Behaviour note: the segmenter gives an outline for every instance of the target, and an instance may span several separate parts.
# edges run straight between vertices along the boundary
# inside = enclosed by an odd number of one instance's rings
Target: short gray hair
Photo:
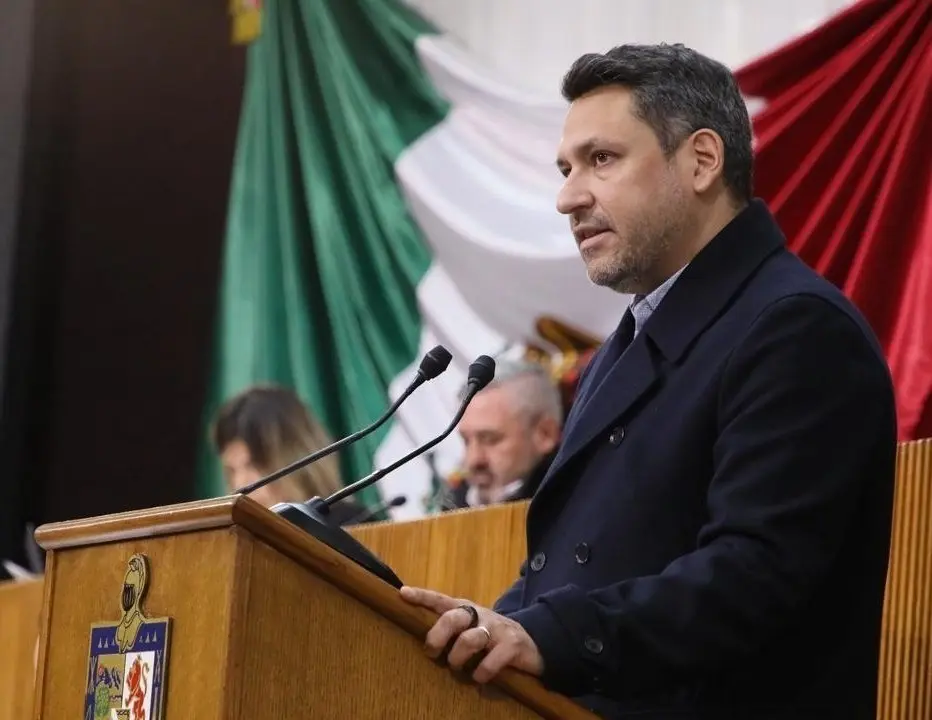
[[[482,392],[493,388],[507,386],[512,387],[520,410],[530,419],[535,420],[542,417],[552,417],[562,427],[563,419],[563,403],[558,387],[542,364],[528,361],[499,358],[496,362],[495,377]],[[459,396],[465,393],[464,387]]]

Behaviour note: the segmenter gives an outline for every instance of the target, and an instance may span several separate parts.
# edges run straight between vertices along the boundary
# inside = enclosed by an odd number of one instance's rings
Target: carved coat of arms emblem
[[[88,667],[86,682],[84,720],[162,720],[171,623],[170,618],[147,618],[142,606],[150,580],[148,560],[145,555],[135,554],[128,561],[120,597],[122,616],[118,623],[92,623],[90,637]]]

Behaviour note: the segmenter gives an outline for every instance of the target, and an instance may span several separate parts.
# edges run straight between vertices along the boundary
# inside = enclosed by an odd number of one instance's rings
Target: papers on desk
[[[21,581],[38,579],[39,575],[31,572],[11,561],[3,560],[2,564],[7,573],[16,581]]]
[[[24,545],[27,563],[31,566],[29,570],[9,560],[2,561],[2,566],[15,581],[26,581],[40,578],[44,570],[44,554],[34,538],[35,528],[33,524],[27,523],[25,529]]]
[[[31,523],[27,523],[25,529],[24,546],[26,559],[29,569],[23,567],[9,560],[2,561],[2,566],[15,581],[23,581],[37,579],[41,577],[44,571],[44,554],[34,538],[35,526]]]

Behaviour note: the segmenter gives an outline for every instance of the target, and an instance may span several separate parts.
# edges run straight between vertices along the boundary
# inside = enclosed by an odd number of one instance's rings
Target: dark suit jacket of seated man
[[[416,589],[401,591],[408,600],[443,612],[426,641],[432,655],[458,635],[448,659],[459,667],[478,650],[488,652],[473,676],[484,683],[506,664],[541,676],[542,682],[605,717],[861,720],[874,717],[882,608],[888,559],[896,444],[895,404],[890,374],[873,333],[848,299],[794,256],[766,205],[750,195],[749,173],[734,173],[736,154],[750,168],[750,128],[739,94],[727,69],[683,47],[625,47],[579,60],[563,84],[570,105],[559,161],[567,180],[557,204],[570,218],[592,281],[642,293],[587,368],[568,418],[560,450],[530,505],[527,526],[528,557],[515,584],[473,623],[459,600]],[[688,135],[672,152],[671,170],[640,157],[644,117],[671,115],[680,106]],[[688,250],[689,224],[710,228],[717,180],[744,201],[709,235]],[[681,106],[663,104],[692,84]],[[663,125],[655,151],[663,159]],[[654,95],[652,83],[668,83]]]

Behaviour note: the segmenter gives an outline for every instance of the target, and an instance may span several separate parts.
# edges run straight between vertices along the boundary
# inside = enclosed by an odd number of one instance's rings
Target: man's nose
[[[594,201],[592,194],[579,177],[567,176],[564,183],[560,189],[557,196],[556,208],[561,214],[568,215],[591,208]]]
[[[473,471],[486,465],[486,453],[478,443],[468,443],[466,446],[464,464],[467,470]]]

